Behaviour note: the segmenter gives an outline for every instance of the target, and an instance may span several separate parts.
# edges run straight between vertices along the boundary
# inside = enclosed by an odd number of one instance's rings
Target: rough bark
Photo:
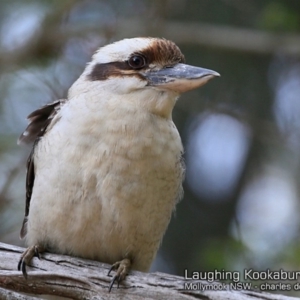
[[[149,274],[134,271],[126,278],[125,282],[121,283],[119,288],[114,287],[109,294],[108,288],[111,277],[107,276],[109,265],[94,261],[67,256],[47,253],[43,254],[42,259],[34,258],[32,266],[28,268],[28,276],[27,280],[22,276],[21,272],[17,270],[17,264],[21,253],[26,249],[15,246],[0,243],[0,299],[36,299],[41,295],[50,295],[76,299],[130,299],[134,300],[139,299],[191,299],[220,300],[224,299],[231,300],[249,300],[253,299],[274,300],[291,300],[296,298],[259,292],[250,290],[233,290],[211,291],[189,290],[185,289],[185,284],[190,284],[207,285],[208,283],[204,281],[189,280],[182,277],[161,273],[153,273]]]

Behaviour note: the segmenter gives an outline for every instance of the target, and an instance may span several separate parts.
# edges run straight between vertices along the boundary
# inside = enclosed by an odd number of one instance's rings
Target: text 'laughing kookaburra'
[[[35,111],[28,116],[29,124],[26,130],[19,139],[20,144],[34,141],[34,146],[27,163],[26,200],[25,216],[20,236],[26,239],[28,248],[22,255],[17,268],[27,277],[26,268],[34,257],[45,251],[71,255],[113,264],[111,270],[116,270],[110,285],[123,280],[130,269],[148,271],[155,256],[176,204],[182,196],[182,182],[184,174],[184,167],[182,158],[183,148],[179,134],[172,120],[172,111],[180,94],[204,85],[207,81],[220,74],[214,71],[184,64],[184,57],[179,48],[171,41],[157,38],[133,38],[119,41],[101,48],[97,51],[83,73],[69,90],[67,99],[58,100]]]

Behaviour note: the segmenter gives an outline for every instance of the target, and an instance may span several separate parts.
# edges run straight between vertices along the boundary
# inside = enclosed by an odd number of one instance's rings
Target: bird
[[[26,266],[30,265],[34,256],[40,258],[40,254],[46,251],[100,261],[111,265],[108,275],[114,271],[109,287],[110,292],[115,283],[120,284],[131,270],[148,272],[155,257],[176,205],[182,197],[183,193],[182,183],[185,171],[181,138],[172,119],[172,111],[180,95],[185,92],[202,86],[211,79],[220,75],[215,71],[185,64],[185,59],[177,44],[164,38],[139,37],[124,39],[101,47],[92,57],[82,74],[69,89],[67,97],[43,106],[30,114],[27,128],[19,138],[18,144],[34,143],[27,162],[25,215],[20,235],[28,247],[21,256],[17,267],[27,279]]]

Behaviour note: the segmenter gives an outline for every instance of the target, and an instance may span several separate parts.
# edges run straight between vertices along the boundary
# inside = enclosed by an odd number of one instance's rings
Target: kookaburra
[[[201,86],[219,74],[214,71],[184,64],[184,57],[179,48],[171,41],[157,38],[133,38],[119,41],[101,48],[96,52],[82,74],[69,90],[67,99],[58,100],[35,111],[28,116],[29,124],[26,130],[19,139],[20,144],[34,141],[34,146],[27,163],[26,196],[25,216],[20,236],[26,239],[27,249],[22,255],[18,267],[27,277],[26,269],[33,257],[44,251],[71,255],[109,263],[116,272],[111,282],[110,289],[114,283],[123,280],[130,269],[148,271],[158,249],[176,204],[182,196],[182,182],[184,174],[184,167],[182,158],[183,148],[179,134],[172,120],[172,111],[180,94]]]

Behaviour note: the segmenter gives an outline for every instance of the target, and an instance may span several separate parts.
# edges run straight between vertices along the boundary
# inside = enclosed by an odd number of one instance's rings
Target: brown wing
[[[26,129],[19,138],[18,143],[19,144],[34,142],[33,147],[28,159],[27,164],[26,189],[26,198],[25,215],[22,226],[20,234],[20,238],[22,239],[26,236],[27,230],[27,226],[30,203],[32,192],[34,184],[35,175],[34,168],[34,151],[35,147],[39,141],[46,131],[49,125],[60,109],[66,101],[65,99],[61,99],[49,104],[44,106],[37,110],[31,113],[28,117],[29,123]]]

